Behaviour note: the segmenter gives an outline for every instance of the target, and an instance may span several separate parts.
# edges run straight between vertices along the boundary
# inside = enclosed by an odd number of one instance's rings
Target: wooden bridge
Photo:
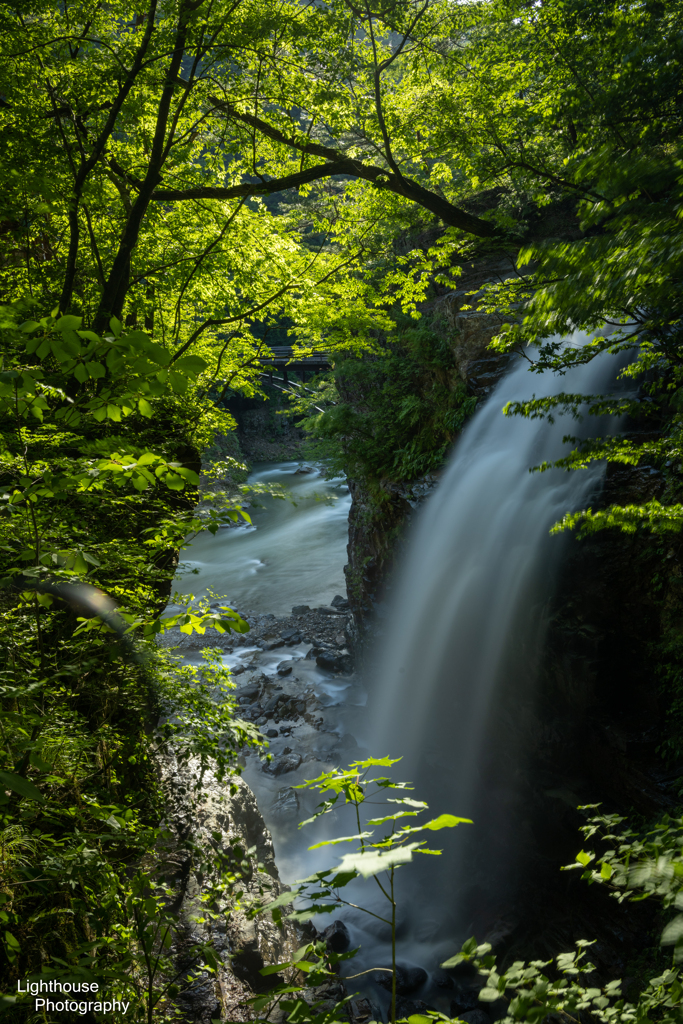
[[[293,356],[293,350],[291,346],[271,346],[272,356],[262,356],[260,362],[263,367],[262,376],[270,377],[270,382],[273,383],[273,373],[277,371],[288,384],[288,371],[292,371],[298,374],[302,382],[305,382],[306,374],[313,375],[329,369],[330,365],[327,353],[318,353],[304,358]]]

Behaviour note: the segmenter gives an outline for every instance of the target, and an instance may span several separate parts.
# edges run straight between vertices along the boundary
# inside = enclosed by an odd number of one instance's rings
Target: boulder
[[[282,631],[280,635],[283,640],[288,641],[299,634],[299,630],[295,628]]]
[[[277,668],[277,672],[279,676],[283,677],[289,675],[292,671],[293,665],[291,661],[286,661],[278,664]]]
[[[304,615],[310,611],[310,607],[306,605],[298,605],[292,607],[292,616],[300,616]]]
[[[263,771],[270,775],[277,776],[296,770],[301,765],[301,755],[297,753],[291,753],[274,759],[270,762],[266,762],[263,766]]]
[[[320,667],[328,671],[349,674],[353,672],[353,664],[351,656],[347,654],[341,654],[335,651],[326,650],[316,656],[316,664]]]
[[[340,611],[345,611],[349,609],[349,604],[348,600],[340,595],[336,595],[329,604],[333,607]]]
[[[417,991],[426,982],[428,977],[427,973],[422,967],[406,964],[396,964],[396,988],[397,994],[405,996]],[[390,991],[392,986],[392,978],[390,973],[383,971],[372,978],[378,984]]]
[[[270,810],[271,816],[277,820],[289,820],[299,814],[300,805],[299,798],[296,790],[291,787],[284,787],[279,789],[275,800],[271,806]]]
[[[321,937],[325,942],[328,948],[336,953],[343,953],[349,948],[350,942],[350,936],[347,927],[341,920],[337,920],[330,925],[321,933]]]
[[[471,1009],[457,1014],[458,1018],[466,1024],[491,1024],[491,1018],[487,1012],[482,1009],[478,1008],[476,1009]]]

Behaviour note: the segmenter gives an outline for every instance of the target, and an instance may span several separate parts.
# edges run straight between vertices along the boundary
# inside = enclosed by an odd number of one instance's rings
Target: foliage
[[[452,346],[438,325],[409,327],[404,325],[389,336],[381,355],[360,360],[351,358],[337,360],[332,378],[323,380],[310,395],[295,397],[295,407],[310,414],[302,423],[321,444],[318,453],[333,458],[333,469],[343,468],[352,478],[360,477],[372,483],[385,479],[407,481],[440,467],[465,420],[474,410],[476,399],[467,395],[464,383],[458,378]]]
[[[305,922],[320,914],[329,913],[346,906],[370,915],[387,925],[391,931],[392,954],[392,985],[391,1022],[396,1022],[396,920],[395,873],[398,868],[411,862],[415,854],[439,855],[442,851],[425,848],[426,840],[413,838],[426,831],[437,831],[471,821],[446,813],[419,825],[403,822],[407,818],[415,818],[428,810],[428,805],[405,794],[413,789],[409,783],[393,782],[391,778],[376,774],[376,769],[390,768],[400,760],[384,757],[352,762],[347,769],[336,769],[301,784],[297,788],[317,790],[320,794],[330,794],[318,807],[314,816],[301,823],[302,827],[337,809],[337,805],[350,807],[358,830],[356,834],[319,842],[308,848],[312,849],[344,843],[355,844],[352,852],[344,854],[336,867],[316,872],[308,878],[295,882],[290,890],[282,893],[276,900],[256,908],[256,912],[269,911],[277,923],[282,923],[282,908],[297,902],[301,905],[289,913],[288,922]],[[386,918],[365,905],[352,902],[341,891],[357,878],[373,878],[388,908]],[[296,962],[300,964],[302,956],[313,953],[319,958],[314,969],[319,969],[322,951],[309,945]],[[388,813],[376,818],[376,811],[368,811],[366,805],[377,806],[379,796]],[[296,1013],[297,1005],[283,1002],[282,1009]],[[375,829],[384,825],[383,835],[376,837]],[[282,994],[293,991],[290,987],[283,987]],[[352,952],[336,959],[346,959]],[[271,996],[280,994],[276,988]],[[272,973],[279,968],[266,969]],[[388,796],[389,791],[398,795]]]

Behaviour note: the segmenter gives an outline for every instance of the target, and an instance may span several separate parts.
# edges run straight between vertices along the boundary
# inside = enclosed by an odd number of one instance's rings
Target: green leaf
[[[207,368],[207,364],[205,360],[195,355],[187,355],[177,360],[173,365],[174,369],[188,372],[194,375],[197,375]]]
[[[142,416],[148,418],[152,418],[153,414],[153,409],[149,402],[143,398],[138,399],[138,410]]]
[[[35,785],[23,777],[16,774],[0,770],[0,784],[3,788],[11,790],[19,794],[23,797],[38,802],[43,802],[43,797]]]
[[[55,324],[55,328],[60,331],[71,330],[76,330],[81,327],[82,318],[74,315],[64,315],[57,320]]]
[[[469,819],[462,818],[447,814],[443,814],[422,826],[424,829],[437,830],[448,827],[454,827],[461,823],[474,823]]]
[[[382,872],[411,862],[413,858],[413,851],[419,847],[420,843],[412,843],[382,852],[371,850],[365,853],[351,853],[344,856],[337,869],[341,872],[355,871],[365,878],[374,876]]]

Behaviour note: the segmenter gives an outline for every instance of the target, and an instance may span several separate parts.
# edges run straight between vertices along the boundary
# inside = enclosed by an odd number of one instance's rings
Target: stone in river
[[[271,807],[271,815],[277,819],[288,819],[298,815],[300,806],[298,795],[292,787],[285,787],[278,790],[277,796]]]
[[[258,696],[259,690],[259,686],[255,684],[251,684],[239,688],[236,692],[238,698],[246,697],[251,698]]]
[[[278,704],[289,700],[289,695],[283,692],[280,692],[271,697],[264,706],[264,711],[267,712],[274,711]]]
[[[286,676],[292,673],[292,661],[286,661],[278,664],[277,668],[277,672],[279,676]]]
[[[292,615],[297,616],[305,615],[306,613],[310,612],[310,607],[306,605],[298,605],[292,607]]]
[[[403,964],[396,964],[396,992],[401,995],[407,995],[416,991],[427,981],[427,972],[419,966]],[[385,988],[391,989],[392,985],[391,973],[383,971],[372,978],[375,982]]]
[[[352,658],[348,655],[343,655],[336,652],[327,650],[321,653],[316,656],[316,664],[320,667],[328,671],[350,674],[353,670]]]
[[[465,1024],[491,1024],[491,1018],[487,1012],[482,1009],[479,1008],[468,1010],[462,1013],[458,1013],[458,1019],[467,1023]]]
[[[294,628],[282,631],[280,635],[283,640],[288,641],[299,634],[299,630]]]
[[[285,645],[285,641],[279,637],[275,639],[267,642],[264,650],[270,651],[276,649]]]
[[[274,776],[278,776],[295,770],[301,765],[301,755],[297,753],[291,753],[273,759],[270,763],[266,762],[263,767],[264,772]]]
[[[336,608],[341,611],[349,609],[349,604],[348,600],[340,595],[336,595],[330,603],[332,607]]]
[[[334,922],[323,931],[321,936],[329,949],[336,953],[340,953],[344,952],[349,948],[350,942],[350,936],[346,926],[342,921],[338,920]]]

